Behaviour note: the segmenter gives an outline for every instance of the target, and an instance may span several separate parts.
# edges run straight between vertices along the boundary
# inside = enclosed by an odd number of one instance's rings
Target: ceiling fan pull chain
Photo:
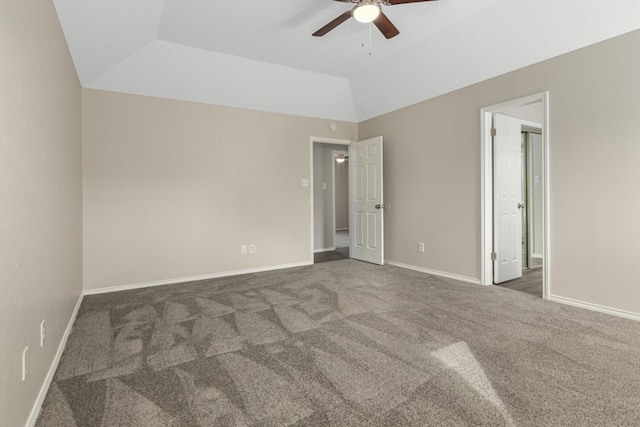
[[[372,54],[372,40],[371,31],[372,23],[370,22],[368,26],[369,30],[369,56],[373,55]]]

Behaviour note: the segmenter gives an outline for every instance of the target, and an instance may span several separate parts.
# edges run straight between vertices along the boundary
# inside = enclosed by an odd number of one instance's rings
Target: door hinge
[[[491,260],[493,261],[497,260],[497,253],[495,252],[491,252]]]
[[[491,131],[491,136],[494,137],[496,136],[496,128],[492,128]]]

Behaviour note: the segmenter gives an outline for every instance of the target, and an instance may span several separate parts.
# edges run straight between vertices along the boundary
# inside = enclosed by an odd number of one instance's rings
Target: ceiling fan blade
[[[437,1],[435,0],[387,0],[387,2],[389,5],[393,5],[409,3],[421,2],[432,1]]]
[[[376,26],[387,39],[389,39],[398,35],[399,31],[384,13],[380,12],[379,16],[373,21]]]
[[[351,9],[336,18],[312,34],[314,36],[319,37],[323,36],[336,27],[347,20],[351,17]]]

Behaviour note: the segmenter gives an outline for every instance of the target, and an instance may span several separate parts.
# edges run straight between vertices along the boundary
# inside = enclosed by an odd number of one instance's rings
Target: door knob
[[[378,204],[374,206],[376,207],[374,208],[379,209],[384,209],[385,205],[383,204]]]
[[[523,203],[518,203],[518,207],[519,209],[523,209],[525,206],[525,204]]]

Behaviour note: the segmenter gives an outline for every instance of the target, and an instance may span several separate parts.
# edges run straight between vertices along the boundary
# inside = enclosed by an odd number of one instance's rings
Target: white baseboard
[[[317,249],[314,249],[314,253],[317,253],[331,251],[335,251],[336,249],[336,247],[334,245],[333,247]]]
[[[26,427],[33,427],[35,424],[39,415],[46,396],[56,371],[67,342],[69,336],[76,318],[83,299],[83,294],[81,293],[77,301],[74,309],[59,344],[53,360],[51,364],[33,407],[27,420]]]
[[[180,283],[197,281],[247,274],[297,267],[311,265],[314,263],[309,261],[295,263],[248,269],[222,272],[205,275],[177,278],[155,281],[115,286],[83,290],[83,295],[90,295],[114,292],[142,288]]]
[[[440,277],[452,279],[469,283],[476,284],[480,284],[480,279],[454,274],[425,268],[406,264],[389,260],[384,261],[389,265],[416,271]]]
[[[600,312],[616,316],[630,319],[640,321],[640,314],[600,305],[558,296],[550,294],[546,300]],[[395,266],[446,278],[457,280],[474,284],[481,284],[479,279],[438,271],[401,263],[389,260],[385,261],[389,265]]]
[[[591,303],[589,303],[564,297],[553,295],[549,295],[547,300],[564,304],[578,307],[594,311],[596,311],[616,316],[630,319],[640,321],[640,314]]]

